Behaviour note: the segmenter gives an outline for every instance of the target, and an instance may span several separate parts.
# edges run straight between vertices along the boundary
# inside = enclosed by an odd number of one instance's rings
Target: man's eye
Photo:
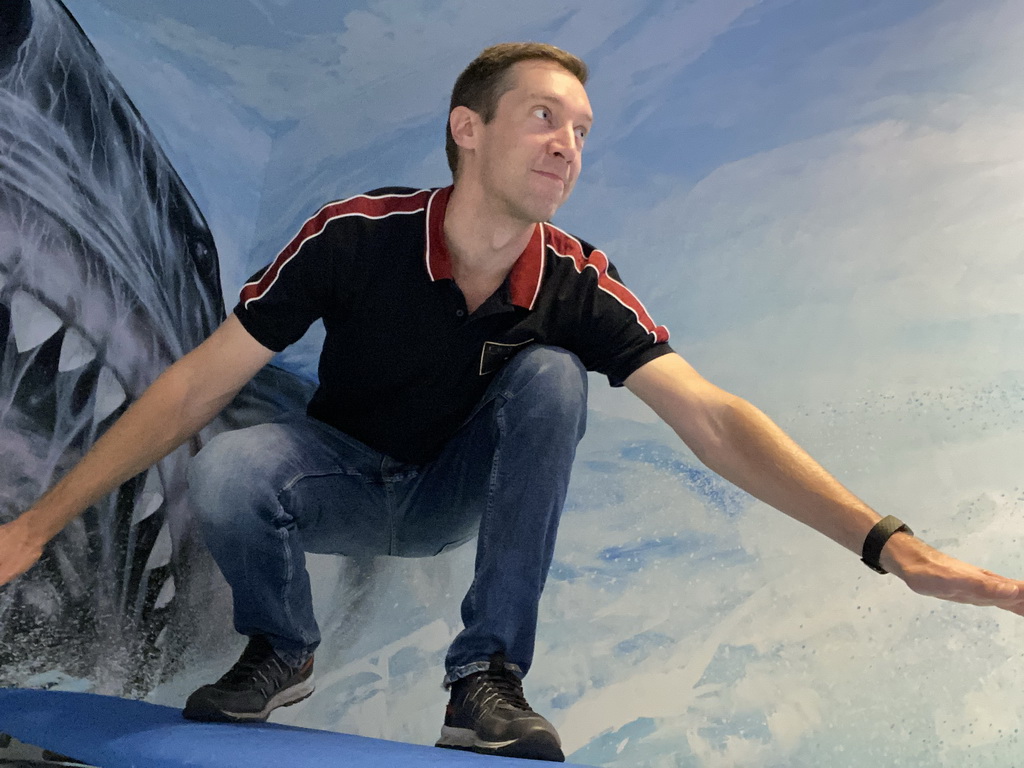
[[[547,108],[540,107],[535,109],[533,114],[538,117],[544,120],[548,120],[551,114]]]
[[[583,141],[586,137],[588,133],[587,128],[579,127],[575,129],[576,135],[580,141]]]

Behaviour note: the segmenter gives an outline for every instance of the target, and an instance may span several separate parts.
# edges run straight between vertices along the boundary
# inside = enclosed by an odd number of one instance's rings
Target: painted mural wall
[[[576,192],[555,222],[605,249],[684,356],[712,380],[758,404],[855,492],[952,554],[1008,575],[1024,574],[1020,550],[1024,405],[1024,289],[1023,6],[1010,0],[763,0],[693,0],[689,2],[327,2],[323,0],[66,0],[23,0],[0,10],[0,328],[6,336],[0,379],[3,520],[45,487],[167,362],[196,344],[234,302],[237,290],[321,203],[387,184],[436,186],[448,183],[442,141],[449,86],[463,66],[488,43],[537,38],[571,49],[591,64],[590,94],[597,118]],[[637,400],[594,379],[591,410],[542,612],[537,661],[525,686],[532,704],[560,729],[571,761],[608,766],[861,765],[1010,765],[1019,753],[1022,674],[1019,617],[926,600],[865,569],[853,555],[737,491],[705,470]],[[224,589],[193,532],[181,492],[181,466],[203,437],[66,530],[41,566],[0,594],[0,667],[4,683],[121,692],[179,706],[191,688],[220,674],[239,651],[224,618]],[[431,744],[442,718],[441,659],[458,626],[457,606],[470,577],[471,547],[427,561],[312,559],[323,642],[317,695],[274,720]],[[252,421],[300,402],[315,368],[316,331],[285,354],[210,431]]]

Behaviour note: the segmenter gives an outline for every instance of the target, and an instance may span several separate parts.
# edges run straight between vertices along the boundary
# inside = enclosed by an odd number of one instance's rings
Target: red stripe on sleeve
[[[306,242],[323,232],[329,222],[335,219],[350,216],[359,216],[370,219],[379,219],[395,214],[417,213],[423,209],[430,190],[422,190],[406,195],[387,195],[376,197],[361,195],[325,205],[304,223],[299,231],[264,271],[258,279],[243,286],[240,292],[240,301],[246,306],[265,295],[277,280],[281,271],[301,249]]]
[[[669,332],[665,326],[657,325],[642,303],[627,287],[610,276],[607,272],[610,263],[608,257],[601,251],[596,249],[586,258],[579,240],[548,223],[547,227],[550,235],[549,244],[558,256],[572,259],[577,271],[582,274],[584,268],[593,268],[598,275],[598,287],[610,295],[635,315],[638,322],[646,332],[654,336],[655,342],[668,342]]]

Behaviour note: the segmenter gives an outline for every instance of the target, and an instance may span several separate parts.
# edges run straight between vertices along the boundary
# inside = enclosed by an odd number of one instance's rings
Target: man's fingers
[[[989,577],[982,585],[979,595],[983,600],[991,601],[992,605],[1014,600],[1019,597],[1021,593],[1021,587],[1019,583],[999,577]]]
[[[907,574],[906,580],[911,589],[920,593],[951,601],[982,606],[996,606],[1024,615],[1024,582],[1007,578],[935,551],[926,567],[915,570]]]
[[[42,554],[41,547],[31,542],[25,535],[16,520],[0,526],[0,588],[30,569],[40,558]]]
[[[10,563],[0,563],[0,589],[27,571],[39,558],[32,558],[26,562]]]
[[[994,606],[1020,613],[1024,608],[1020,598],[1024,595],[1024,584],[998,576],[987,574],[983,577],[971,579],[951,591],[945,598],[953,601],[981,606]],[[942,593],[937,595],[939,597],[943,597]]]

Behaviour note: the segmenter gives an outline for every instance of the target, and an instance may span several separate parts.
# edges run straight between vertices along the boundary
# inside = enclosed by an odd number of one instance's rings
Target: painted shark
[[[58,0],[4,0],[0,5],[0,351],[0,522],[12,519],[55,481],[166,366],[201,342],[224,318],[216,248],[204,218],[139,114],[73,18]],[[91,680],[96,691],[133,695],[143,693],[171,668],[204,614],[218,610],[216,570],[199,544],[185,497],[184,466],[201,442],[197,438],[97,505],[59,534],[37,567],[0,591],[0,685],[32,684],[56,673]],[[267,370],[274,391],[259,379],[225,421],[235,426],[302,402],[310,387],[284,373]]]

